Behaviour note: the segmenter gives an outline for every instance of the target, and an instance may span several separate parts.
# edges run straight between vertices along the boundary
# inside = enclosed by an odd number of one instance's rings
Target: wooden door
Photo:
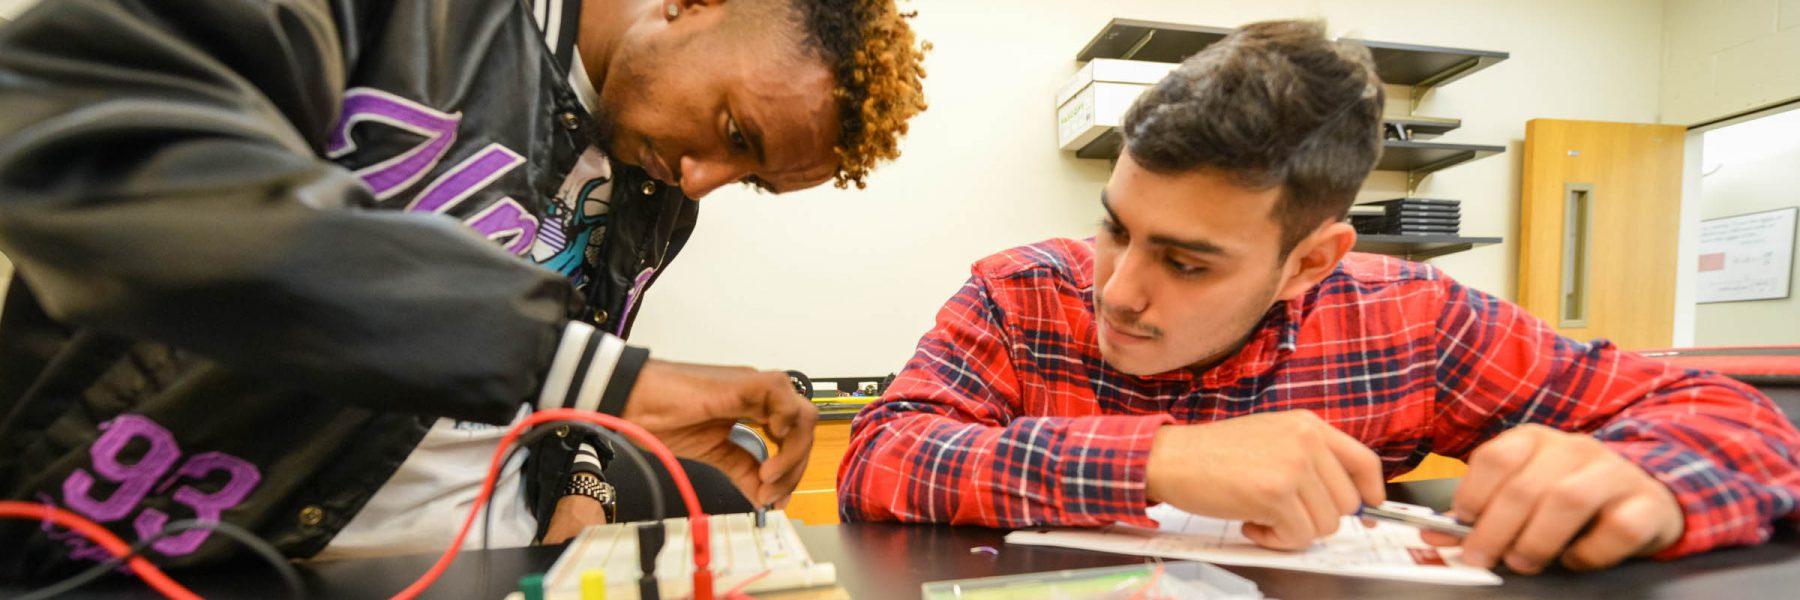
[[[1521,202],[1518,289],[1519,304],[1564,335],[1581,341],[1604,337],[1627,349],[1669,347],[1672,339],[1685,128],[1681,126],[1541,119],[1527,122]]]

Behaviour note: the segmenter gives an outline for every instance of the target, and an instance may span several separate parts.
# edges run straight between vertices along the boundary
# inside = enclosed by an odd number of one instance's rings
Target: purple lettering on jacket
[[[125,414],[98,426],[103,432],[89,448],[93,472],[77,468],[63,482],[63,504],[99,523],[115,522],[130,515],[153,490],[159,495],[178,482],[183,482],[170,499],[193,510],[195,520],[218,522],[224,512],[242,502],[261,483],[260,471],[249,461],[219,452],[207,452],[191,456],[164,481],[164,477],[183,455],[172,433],[143,415]],[[168,556],[181,556],[195,551],[210,536],[211,530],[195,529],[157,541],[152,547]],[[146,507],[139,511],[132,525],[141,540],[159,533],[169,521],[169,515],[158,509]],[[103,499],[91,497],[99,478],[117,486]],[[92,558],[93,549],[71,543],[71,558]],[[225,477],[211,493],[198,488],[217,472]],[[144,448],[134,463],[126,464],[121,458],[131,446]],[[111,557],[101,550],[98,561]],[[44,494],[40,497],[48,504],[52,499]]]
[[[255,466],[240,458],[217,452],[208,452],[193,456],[177,470],[176,477],[197,481],[205,480],[213,471],[223,472],[228,479],[215,491],[207,494],[190,485],[183,485],[173,494],[173,500],[191,508],[195,514],[194,519],[207,522],[218,522],[223,512],[241,502],[260,483],[260,473]],[[153,547],[166,555],[173,556],[185,555],[198,549],[211,532],[204,529],[192,529],[156,542]],[[141,540],[162,530],[169,519],[167,514],[154,508],[147,507],[140,512],[133,524]]]
[[[181,453],[172,435],[165,429],[143,416],[127,414],[99,426],[105,431],[90,447],[94,471],[107,480],[119,485],[106,499],[95,499],[89,495],[95,483],[94,475],[83,469],[77,469],[63,482],[64,503],[71,509],[99,522],[113,521],[127,516],[154,486],[160,477],[180,459]],[[143,440],[149,446],[134,464],[123,464],[118,457],[133,440]]]
[[[474,155],[453,167],[432,181],[407,207],[407,211],[430,212],[445,212],[524,162],[524,157],[498,144],[490,144]]]
[[[469,220],[470,227],[488,239],[499,243],[508,251],[516,255],[522,255],[530,249],[536,238],[539,222],[537,218],[529,214],[524,207],[512,198],[508,197],[484,210]]]
[[[354,88],[346,92],[342,114],[328,141],[326,157],[335,159],[356,151],[356,145],[349,132],[359,123],[373,121],[414,133],[425,138],[422,142],[398,155],[360,169],[354,172],[369,186],[378,199],[388,199],[410,187],[424,177],[443,157],[455,140],[461,113],[445,113],[393,94],[369,88]]]

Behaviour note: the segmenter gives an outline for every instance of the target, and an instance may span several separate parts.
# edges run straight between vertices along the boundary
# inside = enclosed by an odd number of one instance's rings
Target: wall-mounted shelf
[[[1501,146],[1445,143],[1420,141],[1386,140],[1383,144],[1383,152],[1374,170],[1407,172],[1409,193],[1417,188],[1423,178],[1437,171],[1477,159],[1495,155],[1504,152],[1505,148]]]
[[[1142,20],[1114,18],[1077,55],[1078,62],[1100,58],[1113,58],[1162,62],[1179,62],[1229,34],[1232,29]],[[1507,59],[1510,54],[1502,52],[1441,47],[1363,40],[1352,40],[1369,48],[1379,75],[1386,84],[1411,86],[1415,87],[1415,98],[1423,93],[1420,88],[1427,89],[1455,81]]]
[[[1376,253],[1402,257],[1411,260],[1423,260],[1470,249],[1476,246],[1488,245],[1501,243],[1503,238],[1494,237],[1426,236],[1416,235],[1358,235],[1354,250],[1360,252]]]
[[[1389,132],[1398,132],[1401,140],[1416,140],[1416,136],[1438,136],[1461,127],[1461,119],[1415,116],[1386,116],[1384,120],[1384,125]]]
[[[1233,30],[1225,28],[1120,18],[1114,18],[1077,54],[1077,61],[1086,61],[1098,58],[1112,58],[1161,62],[1180,62],[1205,47],[1226,37]]]
[[[1383,153],[1375,168],[1379,170],[1408,172],[1411,179],[1421,179],[1433,172],[1473,160],[1490,156],[1504,152],[1505,148],[1500,146],[1444,143],[1421,141],[1385,140]],[[1117,129],[1111,129],[1076,151],[1076,157],[1094,159],[1116,159],[1122,150],[1123,140]],[[1416,181],[1409,181],[1409,186],[1416,186]]]

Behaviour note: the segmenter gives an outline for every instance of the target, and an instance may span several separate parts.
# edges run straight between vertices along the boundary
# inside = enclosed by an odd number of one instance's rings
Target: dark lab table
[[[1458,587],[1364,579],[1261,568],[1224,567],[1257,582],[1265,596],[1287,599],[1336,598],[1400,598],[1472,600],[1511,598],[1583,599],[1684,598],[1711,600],[1722,598],[1800,598],[1800,534],[1784,525],[1774,542],[1759,547],[1727,549],[1670,562],[1635,561],[1597,574],[1556,570],[1533,578],[1503,573],[1504,585],[1488,587]],[[922,582],[1136,563],[1143,558],[1060,548],[1004,545],[1004,531],[972,527],[875,524],[799,527],[800,536],[817,560],[835,562],[840,584],[856,599],[917,599]],[[521,574],[546,571],[561,552],[560,546],[465,552],[423,597],[498,599],[514,589]],[[315,563],[301,567],[311,597],[339,599],[386,598],[405,587],[428,568],[436,556],[417,556]],[[281,586],[265,565],[245,563],[198,572],[177,572],[172,575],[207,598],[280,598]],[[1390,485],[1393,499],[1445,508],[1454,479]],[[118,577],[84,588],[78,598],[157,598],[153,592],[132,578]],[[969,549],[981,546],[999,548],[999,555],[973,554]],[[19,588],[0,586],[0,598],[17,593]]]

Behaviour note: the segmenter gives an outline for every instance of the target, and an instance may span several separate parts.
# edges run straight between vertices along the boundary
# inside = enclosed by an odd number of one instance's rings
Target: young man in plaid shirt
[[[1144,508],[1162,501],[1193,513],[1246,521],[1245,534],[1263,546],[1292,550],[1334,532],[1341,517],[1384,499],[1383,479],[1412,469],[1430,452],[1466,459],[1470,467],[1454,498],[1454,513],[1475,523],[1462,557],[1469,563],[1535,574],[1557,560],[1572,568],[1602,568],[1634,556],[1671,557],[1768,539],[1775,521],[1792,518],[1800,488],[1800,433],[1756,390],[1714,374],[1674,368],[1621,351],[1602,339],[1587,343],[1564,338],[1515,305],[1461,285],[1430,266],[1351,252],[1356,235],[1341,219],[1379,154],[1383,91],[1365,49],[1326,40],[1318,23],[1274,22],[1248,26],[1185,62],[1138,101],[1123,126],[1127,146],[1100,200],[1107,214],[1094,241],[1052,240],[982,259],[883,398],[858,415],[839,483],[844,519],[943,522],[1009,527],[1122,523],[1152,526]]]

